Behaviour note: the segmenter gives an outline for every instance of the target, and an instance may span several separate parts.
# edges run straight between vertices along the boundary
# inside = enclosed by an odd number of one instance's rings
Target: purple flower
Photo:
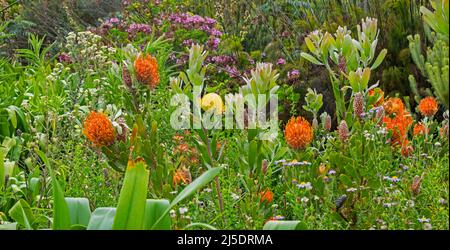
[[[191,39],[187,39],[182,42],[183,46],[190,47],[191,47],[191,45],[195,42]]]
[[[65,53],[61,53],[58,57],[58,61],[62,63],[68,63],[68,64],[72,63],[72,59],[71,59],[70,55],[69,55]]]
[[[235,66],[231,66],[231,68],[228,64],[225,68],[225,71],[231,76],[229,77],[236,78],[240,76],[240,74],[236,67]]]
[[[289,81],[293,81],[299,78],[300,74],[299,70],[294,69],[294,70],[289,71],[287,74],[287,76]]]
[[[220,41],[220,39],[218,38],[213,38],[209,40],[208,40],[207,44],[209,48],[214,49],[214,50],[218,48]]]
[[[145,24],[140,24],[132,23],[128,28],[126,31],[128,33],[132,36],[139,32],[147,33],[147,34],[151,32],[151,27],[149,25]]]
[[[286,64],[286,62],[284,58],[279,58],[276,63],[278,65],[282,65]]]

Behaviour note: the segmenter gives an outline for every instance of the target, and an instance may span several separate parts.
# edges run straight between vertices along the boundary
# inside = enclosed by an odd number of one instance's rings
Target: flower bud
[[[363,96],[361,92],[359,92],[355,94],[354,99],[353,106],[355,117],[358,117],[356,118],[361,119],[363,115],[364,111],[364,101]]]
[[[345,120],[342,120],[339,126],[338,127],[338,131],[339,137],[342,142],[346,143],[349,137],[349,130],[347,124]]]
[[[261,170],[264,175],[267,173],[268,166],[268,162],[265,158],[262,162],[262,165]]]

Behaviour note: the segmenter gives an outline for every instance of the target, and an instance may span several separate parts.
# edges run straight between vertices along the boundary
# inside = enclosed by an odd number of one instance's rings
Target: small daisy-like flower
[[[391,179],[391,181],[395,183],[400,181],[400,180],[397,176],[393,176]]]
[[[418,221],[421,223],[429,223],[430,221],[430,219],[429,218],[421,217],[423,218],[419,218]]]
[[[179,208],[179,212],[182,216],[183,215],[188,212],[188,208],[186,207],[183,207]]]
[[[136,71],[137,78],[139,81],[147,85],[152,89],[153,89],[159,84],[160,80],[158,70],[158,64],[156,58],[151,56],[152,55],[139,55],[136,59],[134,63],[135,73]]]
[[[389,208],[394,204],[390,203],[385,203],[384,202],[383,207]]]
[[[336,171],[332,169],[331,168],[328,172],[329,175],[335,175],[336,173]]]
[[[348,192],[353,192],[357,191],[357,188],[349,188],[345,190]]]
[[[418,108],[420,112],[423,116],[430,117],[434,115],[435,115],[438,110],[438,105],[436,99],[433,97],[426,97],[420,101]]]
[[[305,182],[307,183],[303,182],[300,182],[302,183],[297,184],[297,187],[302,189],[311,190],[312,188],[312,186],[310,182]]]
[[[112,123],[104,113],[100,112],[91,111],[84,122],[83,134],[97,147],[108,146],[114,143],[116,137],[114,128]]]
[[[307,120],[300,116],[296,118],[294,117],[289,120],[285,128],[285,138],[288,145],[294,149],[303,149],[307,147],[311,143],[313,139],[313,129],[310,124]]]
[[[311,163],[306,161],[299,162],[295,160],[294,160],[290,162],[287,162],[283,163],[283,166],[296,166],[311,165]]]
[[[274,220],[284,220],[285,218],[285,217],[281,215],[277,215],[271,218]]]
[[[280,159],[282,160],[278,160],[274,162],[275,164],[284,163],[287,161],[284,159]]]
[[[237,200],[241,197],[240,196],[234,193],[231,193],[231,196],[233,200]]]
[[[302,197],[301,200],[302,203],[308,203],[309,202],[309,198],[305,197]]]

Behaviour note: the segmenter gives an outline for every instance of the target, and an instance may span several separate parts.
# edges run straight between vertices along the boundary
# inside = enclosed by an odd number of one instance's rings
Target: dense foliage
[[[194,0],[62,1],[45,0],[31,1],[0,0],[0,229],[280,229],[449,229],[449,110],[449,49],[449,0],[411,1],[407,0],[229,1]],[[279,106],[267,113],[274,126],[252,121],[252,111],[263,114],[276,98]],[[198,114],[219,118],[207,126],[196,127]],[[226,128],[230,112],[243,115],[241,122]],[[174,113],[187,121],[174,127]],[[255,97],[256,101],[243,104],[246,96]]]

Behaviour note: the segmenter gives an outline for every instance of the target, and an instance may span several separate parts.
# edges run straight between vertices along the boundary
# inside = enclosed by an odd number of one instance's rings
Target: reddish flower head
[[[83,134],[97,147],[108,146],[114,142],[116,137],[114,128],[111,122],[108,118],[104,113],[100,112],[91,111],[84,122]]]
[[[160,78],[159,80],[158,65],[156,59],[150,55],[139,55],[135,61],[134,64],[135,69],[137,77],[138,80],[143,83],[148,85],[151,89],[153,89],[159,84]]]
[[[272,191],[269,191],[271,190],[267,188],[266,190],[260,193],[261,198],[260,199],[261,204],[263,202],[269,203],[273,201],[273,195]]]
[[[288,122],[285,129],[285,138],[288,145],[295,149],[303,149],[307,147],[311,142],[313,138],[313,130],[310,124],[307,120],[302,117],[296,117],[298,118],[292,117]]]
[[[420,112],[423,116],[430,117],[434,115],[435,115],[438,110],[438,106],[437,102],[434,97],[427,97],[423,99],[420,102],[418,107]]]

